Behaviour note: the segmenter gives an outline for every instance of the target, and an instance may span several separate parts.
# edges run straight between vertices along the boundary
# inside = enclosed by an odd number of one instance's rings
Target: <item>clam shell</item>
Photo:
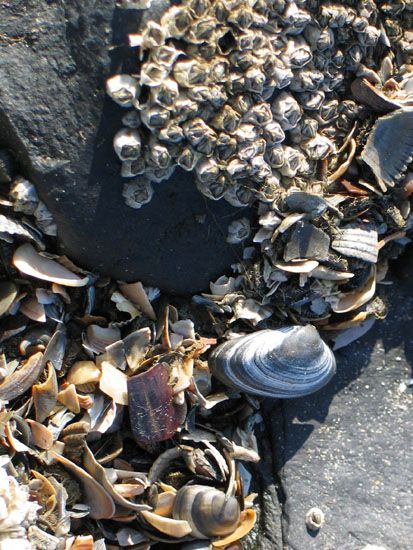
[[[384,93],[379,90],[374,86],[365,78],[356,78],[351,85],[351,90],[355,99],[359,102],[371,108],[374,112],[381,113],[388,113],[400,108],[402,106],[397,102],[386,97]]]
[[[384,191],[386,190],[386,186],[394,187],[395,182],[399,180],[407,169],[407,165],[413,160],[413,107],[406,107],[397,110],[389,114],[378,119],[369,135],[367,142],[361,154],[361,159],[370,167]]]
[[[216,348],[209,357],[209,366],[213,374],[227,385],[245,393],[267,397],[282,398],[293,398],[313,393],[325,385],[331,378],[335,371],[335,361],[333,353],[320,337],[316,329],[310,325],[304,326],[288,326],[275,330],[263,330],[232,340],[227,341]]]
[[[378,256],[378,238],[377,231],[356,227],[354,228],[346,228],[340,231],[339,233],[333,241],[331,247],[338,252],[346,256],[354,258],[358,258],[371,263],[376,263]]]

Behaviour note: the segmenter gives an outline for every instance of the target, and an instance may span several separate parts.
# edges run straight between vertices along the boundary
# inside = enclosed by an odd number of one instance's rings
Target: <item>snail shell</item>
[[[318,390],[328,382],[335,372],[335,361],[333,353],[320,337],[314,326],[291,326],[283,327],[277,330],[263,330],[232,340],[227,341],[216,348],[209,357],[209,364],[212,374],[227,385],[245,393],[267,397],[282,398],[293,398],[309,394]]]
[[[228,535],[234,532],[240,521],[240,508],[238,502],[235,497],[228,496],[223,492],[210,487],[200,485],[184,486],[178,491],[174,502],[173,511],[173,518],[179,520],[187,520],[192,529],[192,535],[199,539],[207,539],[211,537]]]

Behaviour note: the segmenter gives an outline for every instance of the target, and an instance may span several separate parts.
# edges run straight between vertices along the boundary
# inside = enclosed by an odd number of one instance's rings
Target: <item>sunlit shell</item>
[[[384,185],[384,189],[388,186],[392,187],[400,180],[408,165],[413,160],[413,107],[404,107],[378,119],[370,133],[365,146],[361,154],[362,160],[368,164],[379,182]],[[397,138],[397,147],[394,146],[395,135]]]
[[[70,271],[58,263],[52,260],[42,256],[36,252],[32,245],[27,243],[20,246],[15,252],[13,258],[13,263],[17,269],[23,273],[40,279],[60,284],[64,286],[76,287],[85,286],[89,281],[88,277],[82,278]]]
[[[361,259],[368,262],[375,263],[377,262],[378,252],[378,239],[377,230],[359,227],[347,227],[340,230],[337,236],[333,240],[331,245],[333,249],[346,256]]]
[[[139,95],[140,87],[137,80],[131,76],[126,74],[119,74],[108,79],[106,83],[106,91],[111,98],[122,107],[131,107],[135,98]]]
[[[125,199],[125,203],[129,206],[136,209],[140,208],[144,205],[150,202],[154,193],[154,190],[148,179],[143,177],[139,177],[129,182],[124,184],[123,188],[122,195]]]

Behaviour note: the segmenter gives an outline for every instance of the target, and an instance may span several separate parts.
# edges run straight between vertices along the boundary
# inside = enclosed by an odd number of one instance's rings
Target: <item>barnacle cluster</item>
[[[184,0],[165,11],[158,22],[149,21],[140,35],[130,35],[131,46],[137,46],[141,63],[139,76],[120,74],[108,79],[107,92],[119,105],[130,109],[122,119],[124,126],[114,137],[114,147],[122,163],[121,175],[128,178],[141,177],[126,184],[124,193],[128,205],[137,208],[149,201],[153,192],[151,183],[168,179],[177,166],[194,173],[198,189],[211,200],[225,199],[234,206],[242,207],[256,199],[272,201],[281,188],[290,186],[293,178],[315,178],[319,161],[331,157],[359,115],[360,107],[354,101],[342,98],[351,78],[371,72],[377,48],[384,48],[389,39],[378,23],[379,10],[383,9],[387,21],[390,8],[387,4],[357,1],[339,2],[267,0]]]

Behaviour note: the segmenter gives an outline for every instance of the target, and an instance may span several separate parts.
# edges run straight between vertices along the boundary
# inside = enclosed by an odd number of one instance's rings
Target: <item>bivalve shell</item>
[[[378,256],[378,237],[377,232],[373,229],[366,229],[359,227],[348,227],[341,230],[331,244],[332,248],[341,254],[349,257],[356,258],[372,263],[376,263]]]
[[[288,326],[275,330],[263,330],[232,340],[223,343],[214,350],[209,359],[209,366],[213,374],[227,385],[245,393],[267,397],[282,398],[292,398],[313,393],[325,385],[331,378],[335,371],[335,361],[333,353],[320,337],[314,326]]]

